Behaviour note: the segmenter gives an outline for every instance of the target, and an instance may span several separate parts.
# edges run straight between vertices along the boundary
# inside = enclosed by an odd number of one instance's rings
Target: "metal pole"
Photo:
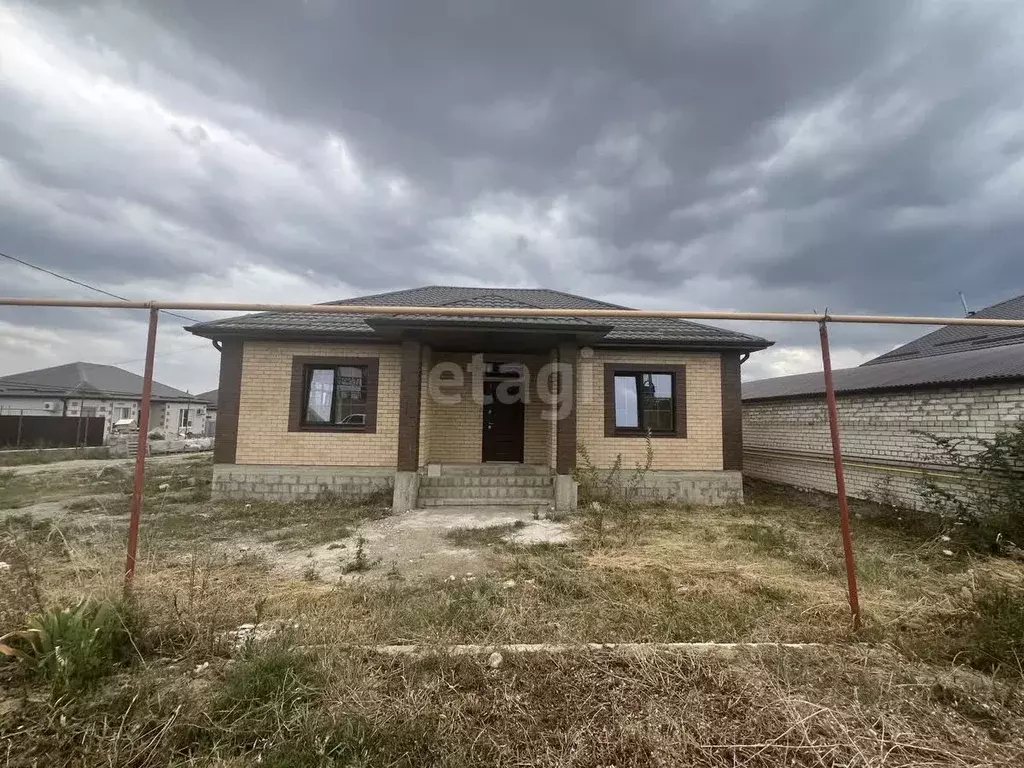
[[[826,397],[840,516],[850,609],[852,613],[855,631],[861,629],[861,619],[851,529],[850,525],[838,420],[838,412],[831,365],[827,322],[824,318],[819,324],[820,338]]]
[[[22,429],[23,419],[23,409],[20,409],[19,411],[17,427],[17,432],[15,446],[20,448],[21,442]]]
[[[142,505],[146,455],[148,451],[148,431],[151,402],[155,349],[159,311],[154,307],[150,309],[143,385],[138,423],[139,431],[129,529],[127,556],[124,579],[125,590],[129,589],[133,582],[135,571],[139,528]]]

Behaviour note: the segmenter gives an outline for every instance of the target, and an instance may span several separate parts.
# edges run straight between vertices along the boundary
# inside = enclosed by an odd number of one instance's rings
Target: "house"
[[[77,362],[0,377],[0,415],[86,416],[101,416],[105,418],[104,436],[109,437],[112,424],[123,419],[138,419],[143,381],[143,377],[113,366],[82,362]],[[174,435],[182,431],[192,434],[204,434],[207,406],[205,402],[188,393],[154,381],[152,389],[152,405],[150,413],[150,430]]]
[[[436,307],[604,309],[621,307],[553,290],[432,286],[348,299],[340,304],[424,307],[418,315],[259,313],[190,326],[191,333],[212,339],[222,348],[218,400],[223,394],[224,410],[218,415],[213,491],[220,496],[256,496],[286,500],[326,490],[352,496],[394,484],[394,507],[404,509],[420,505],[526,503],[573,507],[578,445],[598,469],[611,469],[619,456],[627,469],[645,461],[647,430],[652,437],[653,463],[644,480],[646,493],[713,503],[738,502],[742,497],[741,458],[740,361],[771,343],[760,338],[680,320],[570,316],[443,316],[429,312]]]
[[[215,434],[217,410],[218,390],[214,389],[201,393],[196,397],[206,403],[206,424],[205,435],[211,437]]]
[[[922,480],[925,475],[936,481],[952,477],[953,469],[944,461],[929,435],[955,440],[993,437],[1024,417],[1024,328],[947,325],[856,367],[834,371],[847,490],[851,496],[922,508]],[[744,464],[747,475],[800,487],[836,492],[822,373],[818,372],[743,383]],[[1024,319],[1024,296],[1018,296],[973,314],[980,318]]]

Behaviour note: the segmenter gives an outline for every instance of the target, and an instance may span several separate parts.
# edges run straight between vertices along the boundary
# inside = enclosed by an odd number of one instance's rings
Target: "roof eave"
[[[633,349],[637,348],[673,351],[719,351],[754,352],[763,350],[774,345],[774,341],[759,339],[745,339],[713,341],[709,340],[672,340],[658,339],[654,340],[632,339],[610,339],[606,338],[593,346],[607,349],[622,348]]]
[[[329,341],[373,342],[383,340],[380,335],[373,332],[348,332],[326,333],[314,330],[304,331],[293,329],[209,329],[196,326],[191,326],[184,329],[195,335],[213,340],[270,341],[294,341],[298,342]],[[610,339],[606,337],[592,345],[603,348],[656,349],[670,351],[722,351],[753,352],[763,350],[774,345],[774,341],[756,338],[725,340]],[[476,325],[483,330],[528,330],[548,332],[573,330],[575,326],[532,323],[512,326],[496,325]],[[603,326],[589,326],[588,331],[605,331]]]
[[[319,330],[311,330],[305,331],[293,329],[280,329],[224,328],[208,329],[195,326],[191,326],[184,329],[194,335],[216,341],[229,340],[256,341],[264,340],[277,341],[300,341],[304,342],[324,340],[337,341],[380,341],[379,336],[371,332],[357,332],[345,331],[329,333]]]

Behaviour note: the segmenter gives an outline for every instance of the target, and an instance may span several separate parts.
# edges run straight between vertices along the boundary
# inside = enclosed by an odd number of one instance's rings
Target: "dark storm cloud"
[[[604,215],[591,231],[606,245],[601,256],[610,279],[624,276],[641,289],[711,271],[750,273],[763,285],[800,285],[826,292],[833,302],[873,311],[899,300],[910,313],[939,301],[938,290],[905,290],[927,270],[939,279],[959,277],[963,240],[976,240],[978,233],[889,233],[883,223],[898,207],[954,203],[970,190],[970,180],[949,175],[946,159],[956,157],[959,140],[1003,102],[1018,107],[1020,92],[1001,50],[1012,37],[1007,6],[876,2],[676,3],[358,3],[307,2],[301,6],[268,1],[249,5],[242,18],[227,4],[152,4],[162,22],[264,89],[266,102],[281,113],[345,128],[358,149],[385,163],[396,163],[445,196],[474,196],[487,189],[513,189],[530,196],[570,192],[587,205],[587,186],[620,199],[606,206],[596,194],[594,207]],[[708,182],[717,169],[756,164],[780,149],[769,140],[773,124],[791,114],[813,121],[814,110],[845,93],[852,103],[832,117],[860,136],[844,136],[832,125],[821,139],[840,145],[862,139],[866,145],[850,148],[849,167],[830,177],[822,171],[835,161],[826,146],[810,164],[751,180],[762,190],[762,204],[714,222],[678,220],[670,213],[744,188]],[[783,240],[781,252],[762,258],[753,243],[711,242],[716,252],[695,262],[658,247],[656,255],[645,255],[644,243],[684,246],[750,215],[763,215],[765,233]],[[990,272],[1021,274],[1019,265],[999,246],[980,255]],[[648,186],[635,177],[638,165],[653,158],[667,177]],[[946,283],[991,297],[980,271]],[[460,189],[459,171],[481,157],[487,171]],[[880,290],[865,290],[872,274],[896,269]],[[615,135],[628,145],[616,162]],[[816,214],[807,210],[823,201],[833,203]]]
[[[1024,55],[1018,44],[1024,21],[1012,2],[823,3],[815,0],[620,3],[616,0],[549,2],[252,0],[164,3],[60,3],[60,14],[17,5],[13,12],[41,40],[56,40],[54,50],[20,71],[47,83],[0,82],[6,117],[0,117],[0,183],[22,192],[18,205],[0,206],[0,230],[9,249],[108,285],[119,280],[180,294],[211,285],[251,291],[241,276],[256,268],[298,276],[304,285],[375,292],[425,282],[541,284],[645,306],[956,314],[959,289],[978,307],[1020,291],[1024,268],[1018,249],[1024,230],[1014,206],[1024,190]],[[839,333],[850,349],[867,356],[914,334],[901,329],[857,327]],[[776,326],[761,333],[807,346],[804,330]],[[58,84],[79,62],[83,68],[74,96]],[[95,86],[97,93],[67,107],[68,129],[62,129],[62,105]]]

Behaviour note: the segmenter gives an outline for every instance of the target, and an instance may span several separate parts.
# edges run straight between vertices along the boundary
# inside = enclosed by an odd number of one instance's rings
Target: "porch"
[[[508,505],[573,509],[576,505],[575,483],[572,478],[576,452],[576,416],[573,391],[579,346],[575,341],[530,348],[521,338],[496,350],[493,339],[471,341],[494,351],[484,352],[455,347],[450,337],[440,347],[409,338],[402,341],[397,464],[394,501],[396,511],[423,506]]]

